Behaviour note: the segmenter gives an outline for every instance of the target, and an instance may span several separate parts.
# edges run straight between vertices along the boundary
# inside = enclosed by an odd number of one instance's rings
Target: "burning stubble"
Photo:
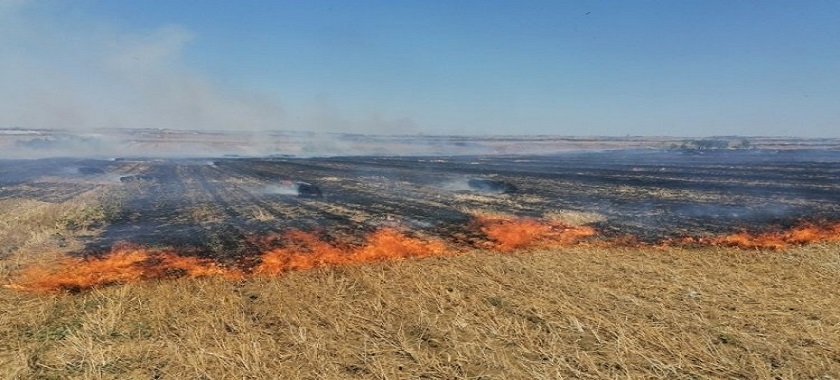
[[[313,232],[291,231],[280,238],[284,246],[265,250],[256,266],[226,266],[212,260],[180,255],[174,249],[154,249],[128,244],[119,245],[103,256],[84,259],[68,258],[52,265],[38,265],[25,269],[9,287],[26,291],[47,292],[64,290],[74,292],[100,286],[165,278],[220,276],[236,280],[251,275],[264,276],[279,275],[290,271],[305,270],[330,266],[357,264],[379,261],[429,257],[459,254],[480,248],[498,252],[510,252],[518,249],[569,246],[595,234],[594,228],[586,226],[572,226],[553,221],[493,216],[477,218],[467,226],[472,232],[469,242],[455,243],[438,238],[413,236],[393,228],[383,228],[371,233],[361,245],[355,245],[343,242],[327,242]]]
[[[224,265],[212,260],[182,255],[175,249],[155,249],[129,244],[119,245],[103,256],[84,259],[68,258],[52,265],[38,265],[24,269],[8,287],[19,290],[42,293],[60,291],[78,292],[101,286],[170,278],[221,277],[234,280],[252,276],[276,276],[289,272],[335,266],[359,264],[381,261],[431,257],[461,254],[479,249],[499,253],[587,245],[603,247],[615,247],[628,246],[655,249],[678,246],[685,247],[711,246],[747,249],[778,250],[812,243],[840,241],[840,223],[816,224],[810,223],[783,230],[756,233],[742,232],[727,235],[668,239],[652,244],[645,244],[634,238],[598,238],[595,228],[588,226],[574,226],[551,220],[487,215],[477,217],[466,226],[470,236],[460,235],[447,239],[418,236],[392,228],[382,228],[371,233],[362,244],[324,241],[316,232],[292,231],[281,236],[282,246],[265,250],[254,265],[243,264],[238,266]]]
[[[835,242],[840,241],[840,223],[827,223],[823,225],[812,223],[803,223],[792,228],[775,231],[753,233],[745,231],[721,236],[707,237],[688,237],[681,239],[671,240],[663,242],[663,247],[675,242],[679,245],[706,245],[732,247],[747,249],[758,249],[781,250],[789,248],[793,246],[802,245],[818,242]]]

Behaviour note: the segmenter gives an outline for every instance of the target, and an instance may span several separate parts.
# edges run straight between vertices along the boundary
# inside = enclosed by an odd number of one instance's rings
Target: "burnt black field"
[[[840,150],[744,150],[631,150],[534,155],[444,156],[403,157],[389,156],[169,159],[69,159],[0,160],[0,199],[34,199],[49,202],[63,202],[85,192],[104,188],[117,199],[117,210],[99,235],[87,241],[87,253],[101,252],[120,242],[175,247],[223,260],[257,254],[260,238],[295,229],[316,231],[328,239],[362,239],[367,233],[383,226],[398,226],[413,232],[445,238],[458,235],[476,212],[494,212],[538,218],[552,212],[577,212],[600,215],[594,225],[603,236],[634,235],[643,240],[784,227],[805,221],[840,221]]]

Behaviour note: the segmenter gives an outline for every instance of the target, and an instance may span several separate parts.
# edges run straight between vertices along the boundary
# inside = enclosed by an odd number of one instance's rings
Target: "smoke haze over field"
[[[0,0],[0,128],[91,130],[101,128],[152,128],[213,131],[299,130],[329,133],[487,135],[711,136],[716,135],[838,137],[840,80],[836,74],[840,68],[840,6],[835,3],[749,3],[575,4],[547,2],[474,3],[416,2],[347,5],[342,2],[181,2],[161,1],[127,2],[108,0],[71,2],[56,1]]]

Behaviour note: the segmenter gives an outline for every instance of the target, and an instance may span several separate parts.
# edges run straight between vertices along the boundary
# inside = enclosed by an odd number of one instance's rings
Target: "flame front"
[[[753,233],[743,232],[732,234],[710,239],[710,243],[714,245],[735,247],[749,249],[753,248],[762,249],[771,249],[778,250],[787,248],[793,245],[800,245],[818,242],[836,242],[840,241],[840,223],[830,224],[822,226],[811,223],[807,223],[792,228],[788,230],[777,232]]]
[[[239,279],[249,275],[270,276],[292,271],[386,260],[429,257],[462,253],[476,248],[499,252],[508,252],[520,249],[565,247],[578,244],[597,233],[591,226],[571,226],[559,222],[540,219],[485,215],[477,217],[465,228],[477,237],[455,243],[440,238],[411,236],[394,228],[384,228],[371,233],[362,244],[351,245],[340,242],[327,242],[314,233],[301,231],[291,231],[277,238],[265,239],[281,243],[281,247],[266,249],[255,266],[244,268],[235,268],[222,265],[212,260],[180,255],[174,250],[156,250],[134,245],[118,245],[104,256],[84,259],[66,258],[52,265],[38,265],[24,269],[10,287],[27,291],[46,292],[65,290],[80,291],[104,285],[136,282],[153,279],[217,276],[232,279]],[[714,237],[688,237],[663,241],[657,246],[722,246],[746,249],[782,249],[792,246],[824,241],[840,243],[840,223],[826,225],[804,224],[787,230],[757,233],[742,232]],[[626,236],[618,239],[603,239],[594,241],[591,246],[599,247],[641,245],[638,239]]]
[[[120,245],[103,257],[83,259],[67,258],[54,265],[37,265],[23,270],[14,287],[41,292],[60,290],[79,291],[102,285],[126,283],[158,278],[187,277],[220,276],[233,279],[243,277],[239,270],[225,268],[213,261],[194,257],[181,256],[172,251],[156,251],[137,246]]]

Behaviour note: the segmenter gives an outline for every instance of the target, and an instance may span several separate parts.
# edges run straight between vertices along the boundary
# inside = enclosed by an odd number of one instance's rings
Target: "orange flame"
[[[784,230],[757,232],[743,231],[719,236],[701,237],[686,236],[686,237],[666,239],[659,243],[658,247],[663,248],[674,246],[716,246],[748,249],[782,250],[790,247],[822,242],[840,242],[840,223],[817,224],[813,223],[803,223],[794,227]]]
[[[787,248],[794,245],[801,245],[819,242],[835,242],[840,241],[840,223],[831,224],[824,226],[817,225],[812,223],[808,223],[797,226],[785,231],[757,233],[741,232],[710,239],[710,243],[714,245],[735,247],[747,249],[764,249],[779,250]]]
[[[254,274],[267,275],[274,275],[293,270],[304,270],[328,266],[367,262],[391,259],[399,259],[413,257],[425,257],[442,255],[448,252],[447,247],[442,241],[435,239],[426,240],[410,237],[398,231],[389,228],[374,232],[361,247],[351,248],[344,248],[322,241],[314,234],[298,231],[290,232],[287,236],[289,246],[268,251],[262,257],[262,261],[254,270]]]
[[[475,222],[480,225],[480,230],[494,243],[489,247],[504,252],[524,248],[560,246],[567,246],[575,244],[587,237],[595,235],[595,229],[589,226],[571,226],[561,223],[542,220],[523,218],[510,218],[494,216],[479,216]]]
[[[264,276],[277,275],[290,271],[386,260],[427,257],[461,253],[475,247],[501,252],[508,252],[519,249],[560,247],[579,244],[597,232],[590,226],[570,226],[559,222],[540,219],[486,215],[478,217],[468,225],[468,230],[482,238],[452,239],[458,243],[445,243],[442,239],[413,237],[393,228],[383,228],[371,234],[360,244],[330,243],[309,232],[292,231],[278,237],[266,237],[273,244],[282,243],[283,247],[268,249],[260,256],[259,263],[248,270],[224,266],[212,260],[180,255],[174,250],[155,250],[132,245],[115,246],[106,256],[85,259],[67,258],[53,265],[39,265],[24,269],[14,283],[5,286],[33,292],[80,291],[103,285],[128,283],[154,279],[215,276],[238,280],[250,274]],[[840,242],[840,223],[823,225],[803,224],[793,228],[776,232],[750,233],[744,232],[714,237],[689,237],[661,241],[657,247],[682,246],[723,246],[747,249],[782,249],[792,246],[824,241]],[[589,241],[588,245],[593,247],[630,246],[646,246],[633,236],[624,236],[616,239]],[[467,235],[456,233],[452,237]],[[242,266],[249,267],[243,260]]]
[[[181,256],[169,251],[154,251],[135,246],[123,245],[114,248],[110,253],[103,257],[82,259],[74,258],[66,258],[53,266],[39,265],[28,268],[21,274],[15,287],[41,292],[57,290],[82,291],[100,285],[128,283],[143,280],[161,278],[220,276],[233,279],[242,277],[242,273],[238,270],[225,268],[213,261],[192,257]]]

